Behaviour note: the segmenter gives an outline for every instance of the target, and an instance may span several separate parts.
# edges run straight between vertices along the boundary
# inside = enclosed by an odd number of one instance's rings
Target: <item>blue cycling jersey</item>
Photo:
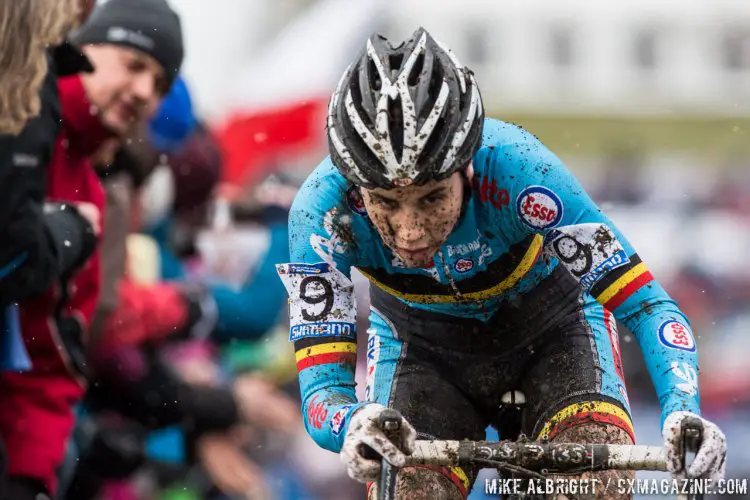
[[[355,302],[350,275],[352,265],[358,269],[376,286],[395,296],[409,306],[461,317],[488,320],[504,300],[530,291],[562,264],[581,285],[584,299],[599,302],[631,330],[639,342],[661,403],[663,417],[678,409],[699,413],[696,345],[687,320],[618,229],[596,205],[561,161],[532,135],[518,126],[492,119],[485,120],[482,144],[473,159],[472,191],[456,225],[428,268],[408,269],[385,244],[370,220],[356,190],[338,171],[327,157],[305,182],[295,200],[290,217],[291,263],[277,268],[290,296],[290,340],[294,341],[308,433],[323,447],[337,452],[341,447],[351,412],[363,404],[357,401],[354,390],[355,338]]]

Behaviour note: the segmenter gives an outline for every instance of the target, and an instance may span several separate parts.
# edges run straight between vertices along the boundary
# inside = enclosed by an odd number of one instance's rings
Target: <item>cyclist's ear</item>
[[[468,166],[464,171],[465,177],[469,184],[470,186],[473,179],[474,175],[473,161],[470,161]]]
[[[462,179],[464,198],[464,204],[469,200],[471,196],[472,182],[474,178],[474,173],[473,164],[474,163],[470,162],[468,167],[462,172]]]

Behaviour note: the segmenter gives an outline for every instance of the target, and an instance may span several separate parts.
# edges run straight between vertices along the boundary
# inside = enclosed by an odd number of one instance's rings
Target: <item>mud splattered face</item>
[[[383,240],[404,262],[407,267],[422,267],[432,262],[433,257],[453,229],[460,215],[463,198],[463,189],[462,174],[457,172],[450,177],[441,181],[435,181],[419,186],[400,187],[388,190],[377,188],[372,190],[362,189],[362,196],[368,215],[376,227]]]

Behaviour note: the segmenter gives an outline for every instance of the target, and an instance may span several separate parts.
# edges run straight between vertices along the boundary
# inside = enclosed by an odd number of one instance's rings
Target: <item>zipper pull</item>
[[[443,256],[442,251],[438,251],[437,255],[442,263],[442,266],[447,279],[454,293],[458,298],[462,298],[462,294],[458,288],[456,283],[450,271],[450,269],[446,261]]]

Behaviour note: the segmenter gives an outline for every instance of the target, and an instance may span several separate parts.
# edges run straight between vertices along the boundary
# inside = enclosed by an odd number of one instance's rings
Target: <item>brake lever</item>
[[[682,470],[686,471],[688,465],[687,461],[689,452],[693,459],[702,445],[703,439],[703,423],[699,418],[693,417],[686,417],[681,424],[681,434],[680,438],[681,450],[681,460]],[[703,493],[687,494],[687,500],[703,500]]]
[[[369,446],[365,446],[363,455],[366,458],[374,460],[381,459],[381,467],[380,478],[378,484],[378,500],[396,500],[396,479],[399,468],[392,465],[383,457],[382,457]],[[377,424],[386,436],[398,449],[402,449],[401,434],[401,427],[402,417],[398,411],[388,408],[383,411],[378,417]]]

